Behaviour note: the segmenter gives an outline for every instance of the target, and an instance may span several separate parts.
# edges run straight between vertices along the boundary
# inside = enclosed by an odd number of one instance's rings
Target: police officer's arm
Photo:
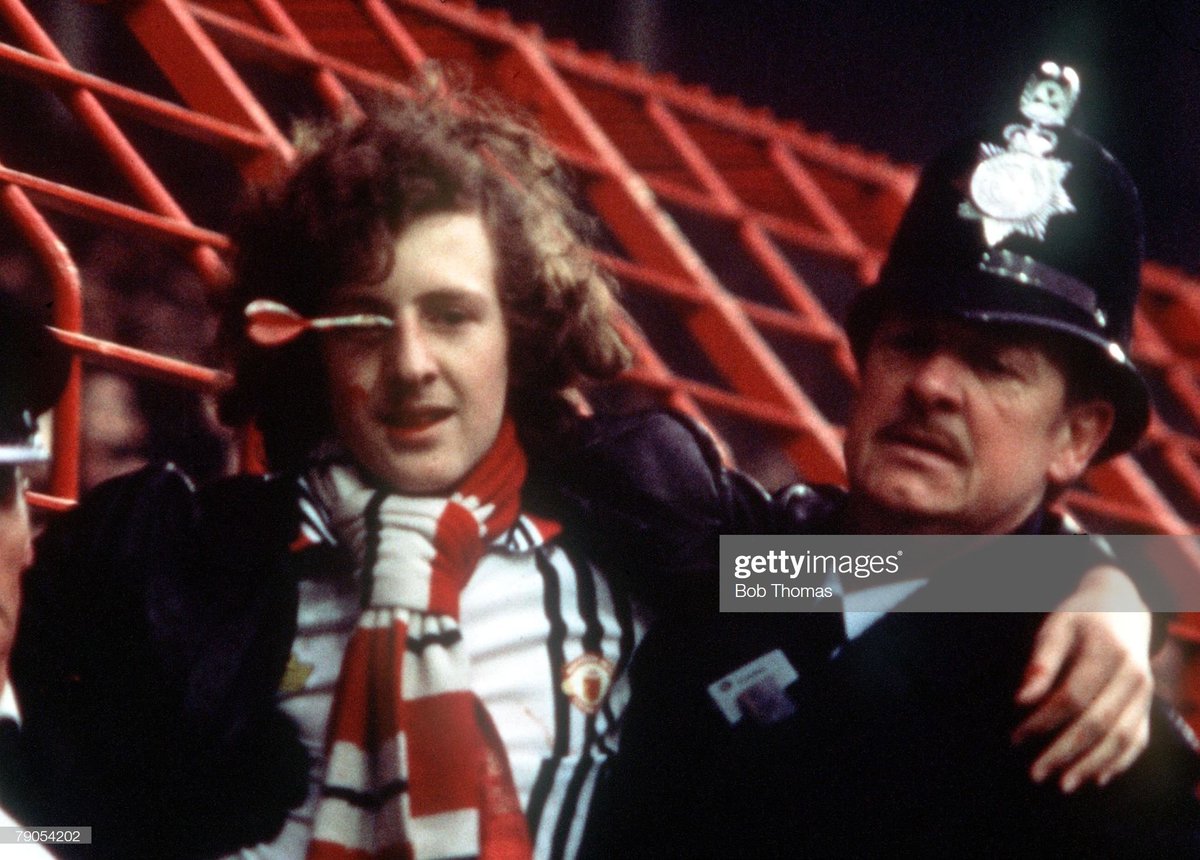
[[[554,464],[553,480],[559,488],[551,513],[562,520],[591,557],[610,575],[623,579],[632,594],[660,613],[717,613],[717,578],[718,540],[721,533],[771,532],[771,498],[751,479],[723,468],[719,451],[708,433],[687,417],[664,410],[625,416],[597,416],[587,422],[578,445],[564,446],[562,460]]]

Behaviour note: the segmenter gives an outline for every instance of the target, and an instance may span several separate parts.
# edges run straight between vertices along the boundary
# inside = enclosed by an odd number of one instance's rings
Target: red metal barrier
[[[283,127],[291,110],[346,111],[369,93],[402,93],[401,79],[427,57],[468,66],[478,85],[498,90],[534,113],[577,176],[582,193],[611,237],[599,259],[622,283],[632,319],[626,330],[639,360],[625,382],[632,392],[691,412],[724,436],[741,463],[771,485],[795,478],[841,480],[840,425],[856,379],[846,340],[836,322],[853,292],[872,278],[914,183],[914,172],[710,93],[543,37],[539,31],[459,1],[386,0],[121,0],[98,9],[129,30],[161,71],[171,92],[149,93],[72,65],[21,0],[1,0],[0,73],[54,93],[128,187],[123,199],[0,165],[2,207],[48,274],[56,295],[56,324],[78,357],[212,391],[224,383],[218,373],[90,338],[80,310],[80,285],[70,246],[45,217],[49,212],[68,215],[135,239],[176,247],[212,290],[221,290],[227,241],[218,231],[193,223],[125,131],[134,122],[210,149],[248,181],[260,180],[292,155]],[[1200,284],[1175,271],[1148,263],[1133,352],[1151,380],[1160,409],[1146,440],[1133,454],[1095,470],[1067,501],[1086,523],[1105,531],[1194,533],[1200,518]],[[78,364],[57,414],[52,494],[68,500],[75,494],[80,416]]]

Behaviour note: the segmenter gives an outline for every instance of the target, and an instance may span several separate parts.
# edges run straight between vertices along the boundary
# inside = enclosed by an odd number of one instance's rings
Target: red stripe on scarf
[[[371,683],[364,681],[360,683],[348,683],[349,678],[340,677],[332,705],[330,721],[327,730],[327,748],[334,739],[348,741],[363,748],[367,742],[367,722],[357,715],[368,713]],[[374,638],[358,634],[365,631],[356,631],[349,641],[342,663],[342,676],[346,676],[346,667],[371,665],[369,654],[378,647]]]
[[[489,519],[489,529],[492,539],[514,524],[520,512],[520,490],[527,476],[527,461],[519,442],[513,422],[506,416],[503,420],[496,439],[490,449],[456,489],[458,494],[496,503],[497,507]],[[504,526],[493,531],[490,527],[493,519]]]
[[[465,508],[451,505],[439,520],[434,544],[438,552],[432,563],[433,573],[430,585],[430,612],[458,617],[460,595],[486,549],[486,544],[514,525],[520,513],[520,490],[527,475],[527,463],[512,421],[506,416],[503,420],[496,439],[490,449],[454,491],[456,495],[495,506],[485,521],[486,534],[480,539],[478,521]]]
[[[452,504],[439,519],[434,544],[437,551],[431,563],[433,573],[430,582],[430,612],[458,617],[460,596],[486,548],[479,535],[480,526],[475,517],[465,509]]]
[[[410,783],[421,786],[421,794],[412,796],[412,811],[414,815],[427,815],[476,806],[479,800],[479,765],[478,752],[482,737],[476,721],[476,702],[472,696],[456,692],[405,702],[407,723],[410,727],[407,738]]]

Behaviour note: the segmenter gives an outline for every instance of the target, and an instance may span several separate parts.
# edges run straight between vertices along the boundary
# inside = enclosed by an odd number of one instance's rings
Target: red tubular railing
[[[80,364],[94,363],[213,392],[226,382],[220,373],[88,335],[81,311],[81,284],[69,244],[45,216],[65,214],[103,229],[178,248],[211,291],[225,281],[226,236],[193,222],[129,138],[121,122],[140,122],[212,150],[249,182],[261,181],[293,156],[283,129],[287,108],[263,78],[285,83],[325,112],[351,111],[367,93],[403,94],[402,76],[429,57],[466,65],[480,86],[499,90],[534,113],[578,177],[584,194],[616,245],[599,260],[624,283],[634,316],[624,328],[638,358],[626,381],[655,398],[779,452],[793,474],[760,474],[772,483],[795,476],[821,481],[842,480],[841,438],[829,399],[857,384],[853,362],[836,320],[850,292],[872,279],[915,180],[914,172],[696,88],[558,42],[459,0],[323,0],[319,3],[270,0],[115,0],[99,9],[127,27],[173,88],[176,102],[74,67],[21,0],[0,0],[0,13],[10,35],[0,42],[0,73],[55,94],[75,118],[79,131],[123,179],[135,203],[0,164],[0,205],[42,265],[54,291],[56,326],[76,356],[71,383],[56,413],[50,495],[34,500],[55,507],[76,495],[80,430]],[[1161,413],[1140,449],[1096,470],[1067,498],[1073,509],[1113,530],[1195,533],[1200,501],[1200,284],[1175,271],[1147,263],[1133,355],[1154,381]],[[1200,637],[1186,617],[1176,629]]]

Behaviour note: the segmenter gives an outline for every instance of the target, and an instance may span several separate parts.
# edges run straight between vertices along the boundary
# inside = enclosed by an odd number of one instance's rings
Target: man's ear
[[[1112,404],[1105,400],[1098,399],[1067,406],[1065,415],[1059,451],[1049,464],[1046,476],[1052,485],[1065,486],[1076,480],[1084,471],[1107,438],[1115,422],[1115,410]]]

